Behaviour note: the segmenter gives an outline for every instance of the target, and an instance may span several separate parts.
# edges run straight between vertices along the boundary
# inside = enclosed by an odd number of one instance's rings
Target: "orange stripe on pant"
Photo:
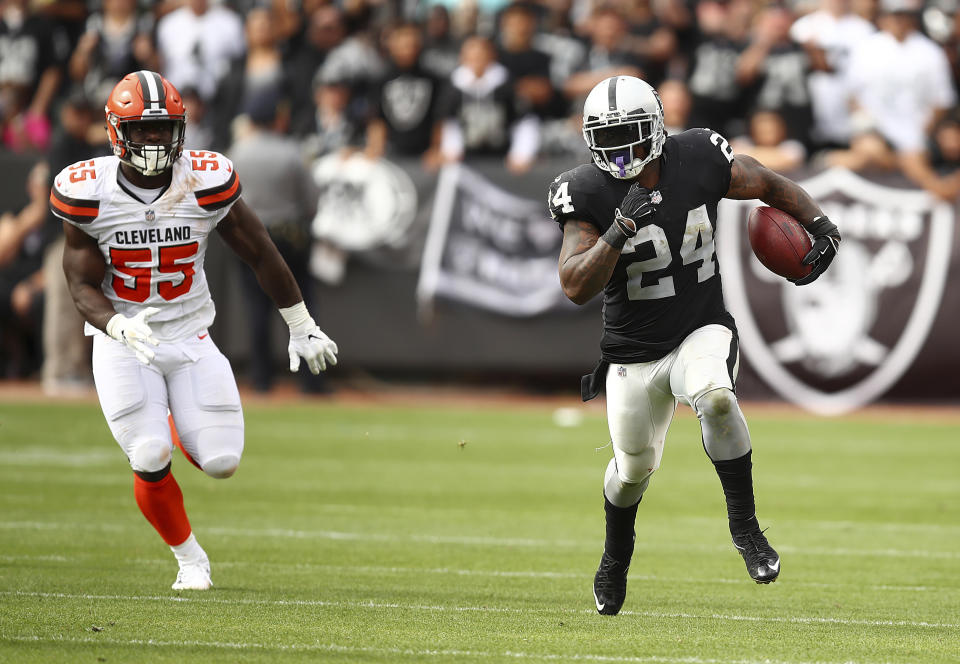
[[[172,442],[176,445],[187,459],[196,467],[202,470],[202,468],[198,462],[186,451],[178,434],[171,414],[168,414],[168,420]]]

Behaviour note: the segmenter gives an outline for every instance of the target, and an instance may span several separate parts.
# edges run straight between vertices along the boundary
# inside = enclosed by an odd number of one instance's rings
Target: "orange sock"
[[[181,545],[190,535],[191,527],[184,508],[182,491],[171,473],[168,473],[164,478],[156,482],[148,482],[134,474],[134,492],[137,503],[142,513],[169,546]]]
[[[176,445],[187,459],[196,467],[202,470],[202,468],[187,452],[183,446],[176,429],[172,414],[168,414],[168,420],[172,442]]]

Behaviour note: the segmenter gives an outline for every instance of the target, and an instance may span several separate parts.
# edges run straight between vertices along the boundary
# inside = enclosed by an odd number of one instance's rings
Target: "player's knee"
[[[239,465],[240,458],[237,454],[228,453],[216,456],[207,460],[202,464],[202,468],[205,473],[213,478],[224,479],[231,477],[236,471]]]
[[[168,442],[159,440],[147,440],[136,446],[130,459],[131,468],[136,471],[144,471],[150,473],[162,470],[171,463],[171,447]]]
[[[641,456],[633,457],[625,456],[618,465],[617,470],[618,478],[621,484],[626,485],[644,485],[648,482],[651,475],[658,469],[652,459],[645,459]]]
[[[710,391],[700,397],[696,403],[696,409],[697,413],[702,419],[715,420],[724,419],[736,411],[738,407],[736,397],[732,390],[725,388],[718,388]]]

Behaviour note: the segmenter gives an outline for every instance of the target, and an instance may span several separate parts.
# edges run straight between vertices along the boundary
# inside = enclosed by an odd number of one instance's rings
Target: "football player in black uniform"
[[[589,94],[584,104],[583,133],[594,160],[562,174],[549,187],[548,205],[564,234],[558,269],[564,293],[580,305],[602,292],[604,300],[600,365],[583,382],[584,400],[597,395],[604,380],[607,396],[607,417],[614,453],[604,476],[606,531],[604,551],[593,585],[598,613],[615,615],[625,600],[627,574],[634,546],[637,507],[654,471],[659,467],[666,433],[678,402],[690,404],[701,422],[704,449],[714,464],[725,494],[732,540],[756,583],[774,582],[780,572],[780,558],[761,531],[755,514],[750,436],[733,390],[739,356],[735,322],[724,304],[714,242],[718,203],[721,198],[759,199],[794,216],[813,237],[813,248],[803,261],[814,269],[796,284],[812,283],[829,265],[836,253],[841,236],[804,189],[745,155],[734,155],[726,139],[710,129],[693,129],[669,137],[665,136],[662,106],[654,89],[640,79],[621,75],[601,81]]]

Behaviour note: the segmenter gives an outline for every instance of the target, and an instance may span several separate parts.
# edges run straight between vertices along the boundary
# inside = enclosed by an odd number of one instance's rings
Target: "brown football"
[[[811,250],[812,244],[810,238],[800,223],[790,215],[774,207],[763,206],[752,209],[748,218],[748,235],[751,246],[756,256],[765,267],[776,274],[791,279],[799,279],[809,274],[812,270],[812,265],[802,265],[801,260]]]

